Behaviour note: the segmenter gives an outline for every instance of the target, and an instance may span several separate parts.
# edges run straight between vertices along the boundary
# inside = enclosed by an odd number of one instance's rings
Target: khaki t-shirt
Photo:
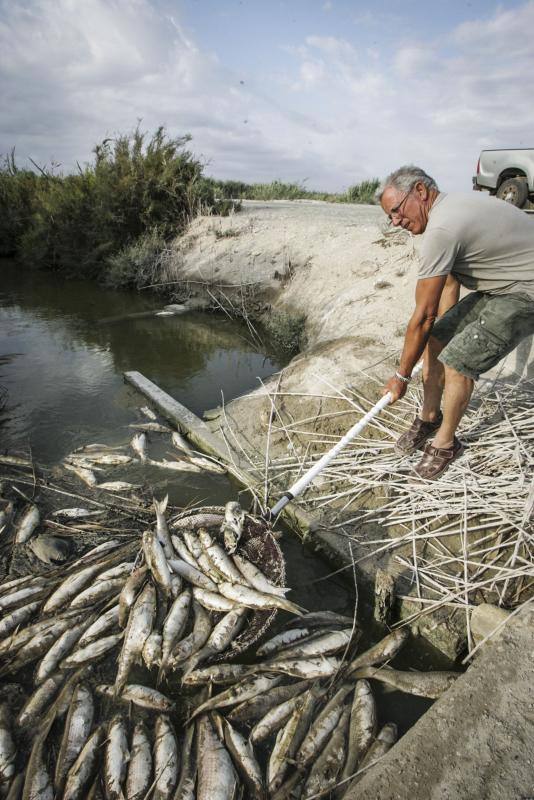
[[[418,248],[420,260],[419,278],[423,278],[453,274],[461,284],[467,288],[492,294],[526,293],[534,300],[534,218],[508,203],[480,192],[468,194],[455,193],[438,195],[430,211],[426,230],[421,237]]]

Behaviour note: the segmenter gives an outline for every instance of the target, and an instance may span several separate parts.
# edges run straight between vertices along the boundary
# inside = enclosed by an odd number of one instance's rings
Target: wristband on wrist
[[[407,384],[411,382],[412,379],[411,376],[404,376],[397,371],[395,373],[395,377],[403,382]]]

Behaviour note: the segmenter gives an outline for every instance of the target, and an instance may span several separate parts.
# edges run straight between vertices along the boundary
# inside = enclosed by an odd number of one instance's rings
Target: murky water
[[[160,307],[162,302],[150,295],[104,290],[89,282],[65,281],[52,274],[27,272],[8,261],[0,261],[0,384],[7,392],[7,404],[0,416],[0,450],[30,452],[38,463],[52,467],[75,447],[95,441],[111,444],[127,443],[132,434],[128,424],[144,420],[139,408],[145,400],[122,380],[124,371],[138,370],[197,414],[250,390],[280,367],[279,362],[262,354],[250,340],[246,328],[223,317],[198,314],[167,318],[142,315]],[[285,534],[282,544],[287,560],[288,585],[297,587],[291,598],[310,610],[326,608],[351,615],[354,602],[348,585],[338,578],[314,582],[328,573],[328,565],[302,548],[297,539]],[[170,473],[145,466],[108,474],[107,480],[124,479],[150,486],[159,495],[169,493],[173,505],[223,503],[236,497],[236,486],[224,477],[206,474]],[[403,733],[427,707],[429,702],[377,689],[381,721],[395,721]],[[151,456],[159,459],[170,451],[168,436],[150,435],[149,448]]]

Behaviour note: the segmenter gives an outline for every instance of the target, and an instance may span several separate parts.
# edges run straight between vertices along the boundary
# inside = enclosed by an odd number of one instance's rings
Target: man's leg
[[[444,386],[444,365],[437,359],[444,346],[439,340],[431,336],[427,344],[424,355],[423,376],[424,398],[420,418],[426,422],[435,422],[439,417],[441,402]]]
[[[445,380],[443,411],[443,421],[432,442],[432,447],[448,449],[453,447],[455,433],[470,400],[474,385],[474,380],[458,372],[450,367],[444,366]]]

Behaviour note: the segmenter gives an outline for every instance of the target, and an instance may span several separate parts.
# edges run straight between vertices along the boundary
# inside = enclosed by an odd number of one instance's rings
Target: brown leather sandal
[[[437,420],[433,422],[425,422],[417,416],[409,429],[399,437],[395,444],[395,449],[397,453],[404,455],[408,455],[421,448],[425,441],[435,433],[441,425],[443,418],[441,411]]]
[[[424,449],[424,454],[421,460],[414,468],[416,473],[422,478],[428,480],[433,480],[441,476],[450,465],[464,450],[463,444],[455,437],[452,448],[438,448],[433,446],[431,442],[427,443]]]

